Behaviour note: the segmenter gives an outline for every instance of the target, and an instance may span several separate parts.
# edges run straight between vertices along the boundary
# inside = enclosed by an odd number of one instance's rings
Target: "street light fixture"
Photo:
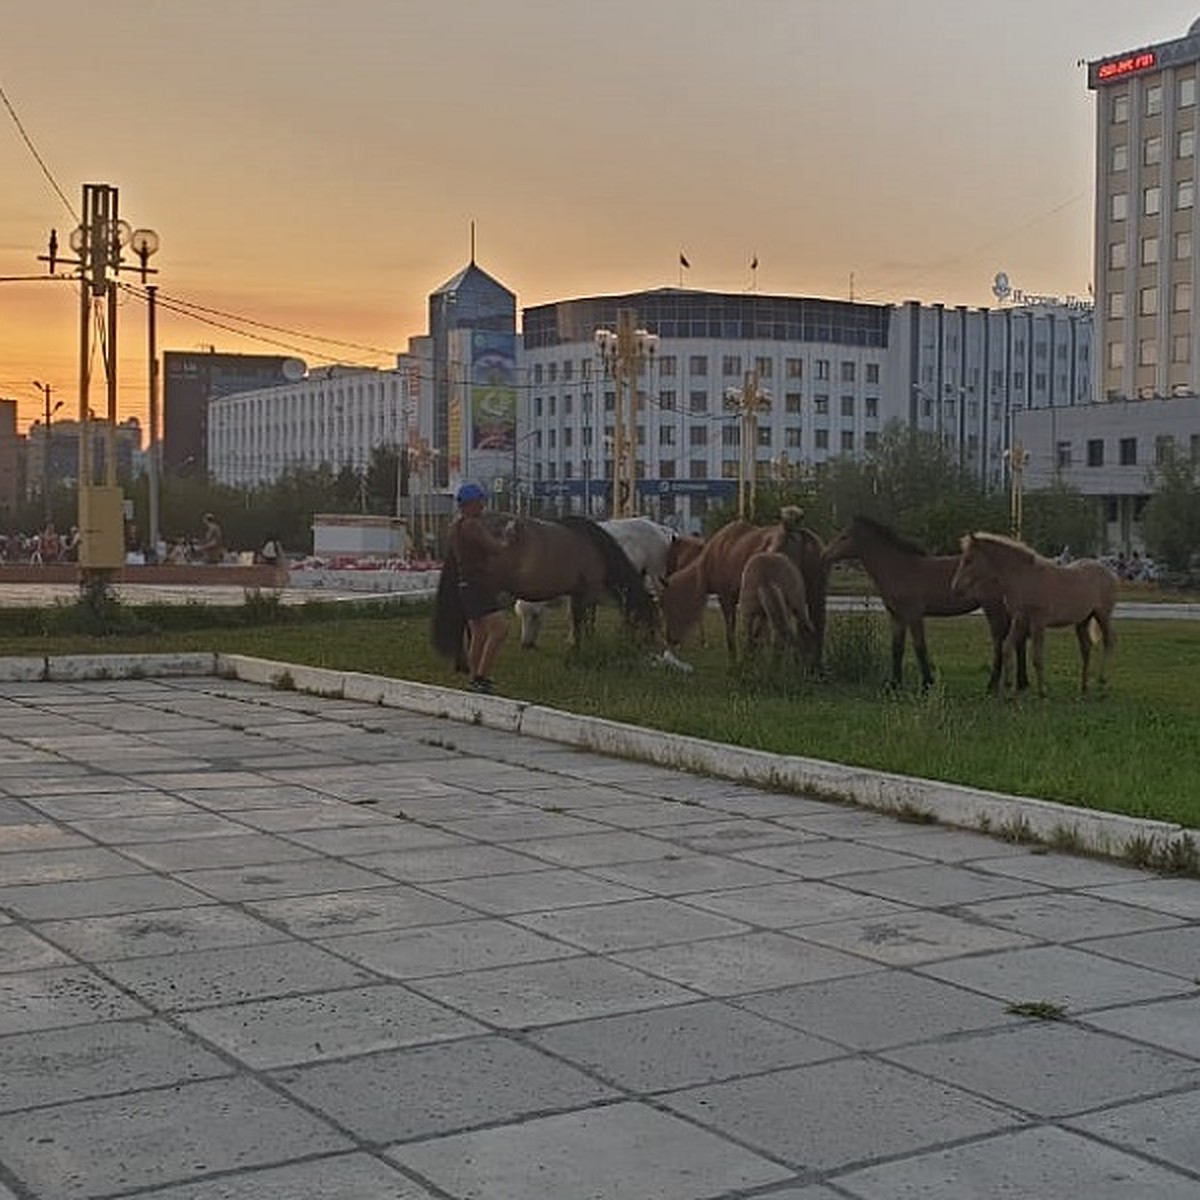
[[[643,366],[654,358],[659,342],[657,335],[636,327],[636,314],[633,309],[623,308],[617,310],[617,331],[602,328],[595,331],[594,339],[606,376],[614,380],[613,518],[636,516],[637,441],[638,393],[637,380]],[[628,425],[626,429],[624,399],[628,395]]]
[[[51,427],[53,414],[63,407],[63,401],[59,400],[51,407],[52,386],[35,380],[32,384],[43,394],[44,408],[42,491],[43,495],[44,525],[49,526],[51,519],[50,458]]]
[[[770,411],[771,397],[769,392],[759,387],[759,379],[757,370],[745,373],[742,389],[728,389],[725,394],[726,407],[739,415],[738,504],[738,517],[752,519],[756,503],[758,423],[759,413],[765,414]]]

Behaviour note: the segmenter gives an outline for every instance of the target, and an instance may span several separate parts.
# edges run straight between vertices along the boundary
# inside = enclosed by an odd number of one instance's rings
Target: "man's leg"
[[[477,648],[475,635],[472,639],[473,676],[490,679],[493,666],[508,633],[508,622],[505,613],[501,611],[494,611],[485,615],[475,623],[479,646]]]

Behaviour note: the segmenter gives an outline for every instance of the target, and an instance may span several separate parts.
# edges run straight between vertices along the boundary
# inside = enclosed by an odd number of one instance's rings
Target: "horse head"
[[[851,524],[837,534],[834,538],[826,547],[823,553],[823,559],[826,564],[830,564],[847,559],[858,557],[858,548],[856,534],[856,526]]]
[[[960,558],[950,585],[953,592],[966,595],[977,594],[995,580],[995,571],[988,559],[982,535],[967,533],[960,540]]]

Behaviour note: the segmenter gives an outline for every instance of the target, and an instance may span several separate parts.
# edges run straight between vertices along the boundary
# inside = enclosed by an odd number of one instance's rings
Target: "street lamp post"
[[[1008,462],[1010,471],[1010,522],[1013,537],[1020,541],[1022,536],[1023,510],[1024,473],[1032,455],[1019,440],[1014,440],[1012,446],[1004,452],[1004,458]]]
[[[725,394],[726,407],[739,415],[738,514],[740,518],[753,519],[756,501],[758,422],[759,414],[770,411],[770,394],[759,387],[759,379],[757,370],[745,373],[742,389],[728,389]]]
[[[50,479],[52,415],[63,407],[63,401],[58,401],[51,407],[52,386],[33,380],[33,385],[43,394],[44,404],[43,452],[42,459],[42,486],[44,517],[44,525],[49,526],[52,516]]]
[[[653,359],[659,340],[657,335],[636,327],[636,314],[633,309],[623,308],[617,310],[617,330],[596,329],[594,340],[607,377],[613,378],[614,389],[613,518],[637,515],[636,481],[638,412],[638,377],[644,365]],[[625,396],[628,400],[628,425],[626,429]]]

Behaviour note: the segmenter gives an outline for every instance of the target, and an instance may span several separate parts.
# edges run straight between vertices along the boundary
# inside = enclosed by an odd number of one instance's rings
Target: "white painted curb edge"
[[[948,825],[1044,841],[1063,848],[1120,858],[1134,844],[1160,854],[1193,835],[1177,824],[1132,817],[808,758],[749,749],[556,710],[503,697],[485,696],[417,682],[287,663],[241,655],[183,653],[18,657],[0,658],[0,682],[72,681],[213,675],[277,688],[406,710],[668,767],[911,817],[920,815]]]

